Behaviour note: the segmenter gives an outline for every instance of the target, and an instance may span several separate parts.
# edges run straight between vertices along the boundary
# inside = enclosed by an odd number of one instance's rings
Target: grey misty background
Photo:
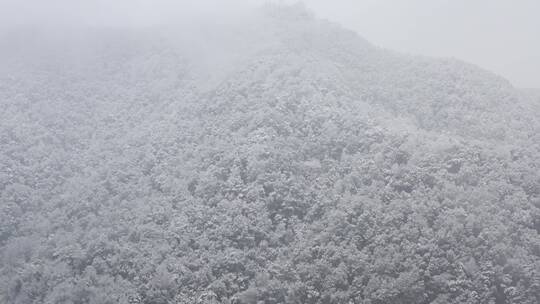
[[[403,52],[441,57],[454,57],[481,66],[510,80],[515,86],[525,88],[540,88],[540,17],[540,2],[536,0],[507,1],[503,0],[409,0],[405,1],[389,0],[304,0],[305,5],[320,18],[328,19],[356,32],[375,45]],[[0,27],[27,24],[49,24],[109,26],[143,26],[174,23],[183,20],[196,19],[203,16],[219,19],[224,15],[248,10],[267,2],[287,4],[296,3],[296,0],[269,1],[261,0],[202,0],[198,1],[184,0],[102,0],[86,1],[50,0],[46,1],[30,0],[1,0],[0,5]]]
[[[306,1],[306,5],[280,1],[154,1],[10,1],[0,1],[0,303],[444,303],[540,303],[540,94],[537,75],[538,21],[533,17],[537,2],[466,1],[360,1]],[[470,47],[476,43],[499,46],[489,50]],[[484,25],[468,29],[471,19]],[[456,58],[486,60],[467,63]]]

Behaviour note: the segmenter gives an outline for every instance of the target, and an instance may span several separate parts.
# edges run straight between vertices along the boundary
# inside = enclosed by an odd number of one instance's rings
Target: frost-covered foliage
[[[30,30],[3,34],[1,39],[0,96],[0,302],[7,303],[520,303],[540,303],[540,93],[515,90],[506,80],[459,61],[407,56],[376,48],[353,33],[314,18],[301,9],[270,7],[253,19],[183,31],[177,29],[125,30],[78,29],[58,34]]]

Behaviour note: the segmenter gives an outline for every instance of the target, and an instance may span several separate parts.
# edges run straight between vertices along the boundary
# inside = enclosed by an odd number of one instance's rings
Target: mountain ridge
[[[300,7],[271,7],[267,19],[251,17],[233,24],[200,27],[198,33],[176,29],[81,32],[80,36],[19,37],[20,43],[1,43],[14,61],[0,71],[0,250],[0,303],[326,303],[537,303],[540,299],[540,141],[538,107],[533,95],[515,89],[504,79],[459,61],[412,57],[374,47],[355,33],[316,19]]]

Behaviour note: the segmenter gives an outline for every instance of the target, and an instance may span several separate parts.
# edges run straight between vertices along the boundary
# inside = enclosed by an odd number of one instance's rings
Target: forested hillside
[[[539,304],[540,298],[540,93],[516,89],[503,78],[458,60],[405,55],[381,49],[337,25],[311,17],[310,12],[294,7],[266,7],[252,17],[189,29],[175,28],[125,29],[76,28],[71,30],[23,29],[0,34],[0,303],[243,303],[494,303]]]

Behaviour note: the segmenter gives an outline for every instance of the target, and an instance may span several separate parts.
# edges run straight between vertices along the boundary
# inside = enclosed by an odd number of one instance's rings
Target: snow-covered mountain
[[[0,303],[538,303],[540,299],[540,103],[537,93],[516,89],[502,77],[458,60],[405,55],[376,47],[352,32],[326,21],[318,20],[302,8],[270,6],[236,20],[175,27],[142,29],[22,29],[0,34],[0,238]]]

